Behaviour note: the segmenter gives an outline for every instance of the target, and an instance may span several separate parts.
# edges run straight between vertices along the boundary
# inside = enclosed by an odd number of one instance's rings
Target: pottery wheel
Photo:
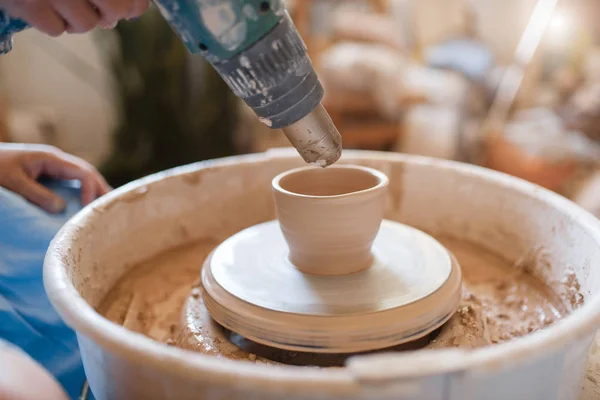
[[[448,320],[455,311],[460,300],[461,270],[453,255],[433,238],[423,232],[405,225],[385,220],[373,243],[374,264],[363,272],[340,276],[320,276],[304,274],[295,268],[287,258],[288,248],[277,220],[253,226],[230,237],[214,250],[205,263],[202,274],[205,304],[213,319],[228,329],[258,343],[287,350],[323,353],[351,353],[386,348],[421,338],[439,327]]]

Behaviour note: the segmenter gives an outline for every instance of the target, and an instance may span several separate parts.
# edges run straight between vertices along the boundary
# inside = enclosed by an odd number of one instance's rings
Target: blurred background
[[[600,216],[600,2],[596,0],[287,0],[286,5],[306,43],[326,90],[324,104],[342,134],[345,148],[380,150],[425,155],[482,165],[532,181],[564,195]],[[289,145],[282,133],[265,127],[228,88],[201,57],[189,54],[153,7],[136,22],[121,22],[114,31],[99,30],[85,35],[64,35],[56,40],[33,31],[18,34],[13,52],[0,58],[0,141],[51,144],[96,164],[114,187],[145,175],[196,161]]]

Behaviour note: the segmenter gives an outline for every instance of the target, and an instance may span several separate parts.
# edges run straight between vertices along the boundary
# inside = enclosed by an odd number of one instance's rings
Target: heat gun
[[[154,0],[155,4],[178,36],[192,53],[199,53],[212,65],[236,95],[244,100],[254,111],[262,122],[273,129],[281,128],[289,140],[306,162],[324,167],[335,163],[341,155],[342,140],[340,135],[321,103],[324,91],[306,51],[306,47],[281,0]],[[0,11],[0,53],[6,53],[12,49],[12,35],[28,27],[25,22],[11,17]]]

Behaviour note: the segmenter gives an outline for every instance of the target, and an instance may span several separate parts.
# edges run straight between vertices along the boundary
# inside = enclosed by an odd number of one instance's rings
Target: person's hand
[[[84,33],[98,26],[109,29],[114,27],[120,19],[132,19],[140,16],[149,6],[149,0],[0,0],[0,9],[7,13],[10,17],[22,19],[34,27],[51,36],[60,36],[63,32],[74,33]]]
[[[55,193],[38,183],[37,179],[44,176],[57,179],[78,180],[81,184],[81,201],[84,206],[100,196],[107,193],[110,189],[109,185],[95,168],[84,160],[68,154],[52,146],[40,145],[0,144],[0,186],[16,193],[49,212],[54,213],[61,212],[66,206],[65,201]]]

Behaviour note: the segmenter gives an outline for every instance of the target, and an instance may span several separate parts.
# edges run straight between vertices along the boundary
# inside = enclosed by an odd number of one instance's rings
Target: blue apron
[[[72,182],[60,182],[53,181],[43,183],[66,200],[68,206],[62,214],[51,215],[12,192],[0,188],[0,338],[21,348],[51,373],[63,386],[70,398],[77,399],[85,381],[85,377],[75,333],[64,324],[51,305],[44,291],[42,275],[43,262],[49,243],[64,223],[81,208],[79,185]]]

